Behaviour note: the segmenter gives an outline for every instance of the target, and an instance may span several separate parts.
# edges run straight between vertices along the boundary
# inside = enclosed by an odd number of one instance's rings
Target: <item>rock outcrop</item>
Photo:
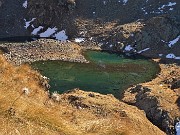
[[[1,23],[0,28],[0,37],[24,36],[37,36],[41,33],[47,31],[48,28],[56,28],[57,31],[48,36],[52,37],[54,33],[57,33],[58,31],[65,30],[70,40],[72,40],[77,37],[83,37],[87,41],[83,44],[98,44],[104,49],[119,51],[127,50],[126,46],[131,45],[131,47],[135,47],[135,51],[140,53],[145,56],[156,58],[159,57],[163,59],[169,58],[168,60],[180,59],[179,52],[180,49],[178,45],[179,41],[172,45],[172,41],[180,35],[180,28],[179,21],[180,23],[179,12],[180,6],[178,1],[162,0],[157,1],[153,0],[146,1],[142,0],[126,1],[118,1],[114,0],[110,1],[98,1],[94,0],[90,1],[84,0],[75,1],[57,0],[28,0],[25,6],[22,4],[26,3],[22,0],[18,1],[1,1],[0,16]],[[132,54],[132,50],[128,53]],[[32,34],[35,29],[36,32]],[[73,10],[69,9],[73,7]]]
[[[179,66],[173,65],[162,65],[164,64],[160,65],[162,71],[161,72],[158,77],[150,82],[137,85],[125,91],[123,101],[129,104],[137,106],[139,109],[144,110],[146,114],[148,119],[163,130],[169,135],[174,135],[175,133],[175,127],[176,123],[180,121],[180,111],[179,107],[180,107],[179,101],[180,93],[180,88],[178,84],[179,79],[180,75],[180,70]]]

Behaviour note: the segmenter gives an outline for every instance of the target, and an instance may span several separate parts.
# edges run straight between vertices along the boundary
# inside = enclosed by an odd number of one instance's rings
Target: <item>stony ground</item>
[[[180,68],[178,65],[174,64],[160,64],[161,71],[157,78],[156,78],[149,82],[136,85],[136,86],[132,87],[125,91],[123,101],[129,104],[135,105],[136,106],[140,109],[145,111],[147,116],[149,120],[162,129],[168,134],[172,135],[176,134],[173,132],[175,131],[174,126],[179,120],[180,122]]]
[[[42,60],[58,60],[74,62],[88,63],[88,62],[84,57],[82,54],[82,51],[86,49],[74,43],[70,42],[60,42],[56,40],[48,39],[41,39],[35,41],[23,43],[4,43],[0,44],[0,50],[4,51],[4,55],[8,61],[14,64],[19,65],[23,63],[29,63]],[[91,46],[91,49],[97,49],[94,45],[93,48]]]

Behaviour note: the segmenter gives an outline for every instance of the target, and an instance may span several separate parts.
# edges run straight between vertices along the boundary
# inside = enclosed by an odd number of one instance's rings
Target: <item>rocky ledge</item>
[[[160,64],[161,71],[157,78],[156,78],[149,82],[136,85],[136,86],[132,87],[125,91],[124,96],[122,100],[127,103],[136,106],[140,109],[145,111],[147,117],[152,123],[156,125],[164,131],[169,135],[174,135],[175,133],[175,127],[176,123],[180,121],[180,68],[178,65],[172,64]]]

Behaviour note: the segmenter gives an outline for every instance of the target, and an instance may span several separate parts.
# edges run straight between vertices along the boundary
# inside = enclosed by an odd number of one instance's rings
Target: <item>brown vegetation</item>
[[[171,135],[175,134],[174,131],[175,131],[174,126],[180,119],[180,105],[179,101],[180,93],[180,68],[178,65],[174,64],[160,64],[161,71],[157,78],[156,78],[149,82],[140,84],[128,89],[125,93],[124,96],[123,101],[129,104],[132,104],[136,106],[140,109],[144,110],[147,115],[148,119],[149,119],[156,125],[166,132],[166,133]]]
[[[130,106],[117,100],[111,95],[102,95],[97,93],[87,92],[82,91],[77,89],[60,95],[58,94],[52,94],[57,98],[49,98],[51,97],[47,91],[45,91],[42,85],[42,81],[47,81],[37,72],[33,70],[27,65],[18,66],[16,67],[8,63],[1,54],[0,59],[0,120],[1,122],[0,133],[6,135],[24,134],[29,135],[62,135],[78,135],[83,134],[96,135],[108,135],[137,134],[142,135],[146,134],[149,135],[156,134],[158,135],[165,134],[148,121],[145,116],[144,112],[139,110],[135,107]]]

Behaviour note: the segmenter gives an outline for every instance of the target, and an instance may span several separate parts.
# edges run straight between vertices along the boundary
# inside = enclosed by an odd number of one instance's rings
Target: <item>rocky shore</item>
[[[42,76],[22,63],[30,63],[35,61],[52,60],[58,60],[85,63],[89,63],[82,54],[83,51],[89,49],[97,50],[101,49],[120,52],[124,52],[128,54],[140,54],[147,57],[154,58],[159,58],[167,63],[171,62],[176,63],[180,63],[180,5],[178,0],[171,1],[167,0],[150,1],[138,0],[116,1],[78,0],[72,10],[66,5],[58,3],[62,1],[46,0],[20,0],[16,1],[12,0],[0,0],[0,38],[19,36],[40,36],[49,30],[57,29],[45,38],[54,38],[55,35],[64,30],[69,40],[79,37],[84,39],[82,43],[66,42],[62,42],[51,39],[42,39],[30,42],[22,43],[0,43],[0,53],[2,52],[6,59],[0,55],[0,120],[2,124],[0,128],[0,133],[5,134],[38,134],[51,135],[67,134],[72,135],[76,134],[99,135],[131,134],[150,135],[156,134],[158,135],[165,134],[172,135],[176,134],[175,127],[176,123],[180,121],[180,66],[177,64],[163,64],[159,62],[161,72],[156,78],[149,82],[136,85],[126,90],[121,101],[118,100],[111,95],[103,95],[91,92],[86,92],[76,89],[60,95],[56,93],[51,94],[47,92],[48,88],[48,80],[44,81]],[[13,66],[5,61],[9,62],[14,64]],[[25,89],[27,93],[21,93]]]
[[[180,72],[180,68],[178,65],[174,64],[159,64],[161,69],[160,73],[156,78],[149,82],[139,84],[130,88],[125,91],[124,96],[122,100],[126,103],[136,106],[140,109],[145,111],[147,118],[154,124],[164,131],[169,135],[174,135],[175,133],[175,127],[176,123],[180,121]]]
[[[154,124],[164,131],[169,135],[175,134],[175,124],[180,121],[180,111],[179,109],[180,105],[179,101],[180,93],[180,67],[175,64],[161,64],[159,60],[158,60],[161,70],[160,74],[156,78],[149,82],[136,85],[126,90],[125,90],[122,101],[131,105],[136,106],[140,109],[145,111],[147,118]],[[21,65],[22,63],[31,62],[42,60],[58,60],[74,62],[89,63],[82,54],[82,51],[89,49],[92,50],[96,50],[101,49],[94,45],[85,46],[85,43],[79,43],[79,45],[72,42],[61,42],[56,40],[50,39],[40,39],[35,41],[24,43],[5,43],[0,45],[0,49],[4,54],[5,58],[12,63],[17,65]]]
[[[27,65],[14,66],[6,61],[4,57],[0,55],[0,116],[1,125],[0,128],[0,133],[6,135],[12,134],[35,135],[137,135],[164,135],[166,134],[156,126],[151,123],[146,117],[144,112],[133,106],[125,104],[117,99],[112,95],[103,95],[98,93],[90,92],[86,92],[78,89],[74,89],[66,92],[62,94],[58,94],[57,92],[50,93],[43,88],[42,83],[46,78],[41,76],[38,72],[33,70]]]
[[[3,52],[6,59],[14,64],[19,65],[23,63],[27,63],[31,62],[49,60],[59,60],[73,62],[87,63],[90,62],[86,60],[82,54],[82,51],[88,49],[93,49],[92,47],[84,48],[86,47],[81,47],[78,45],[74,43],[70,42],[61,42],[56,40],[50,39],[40,39],[35,41],[23,43],[6,43],[0,44],[0,50]]]

